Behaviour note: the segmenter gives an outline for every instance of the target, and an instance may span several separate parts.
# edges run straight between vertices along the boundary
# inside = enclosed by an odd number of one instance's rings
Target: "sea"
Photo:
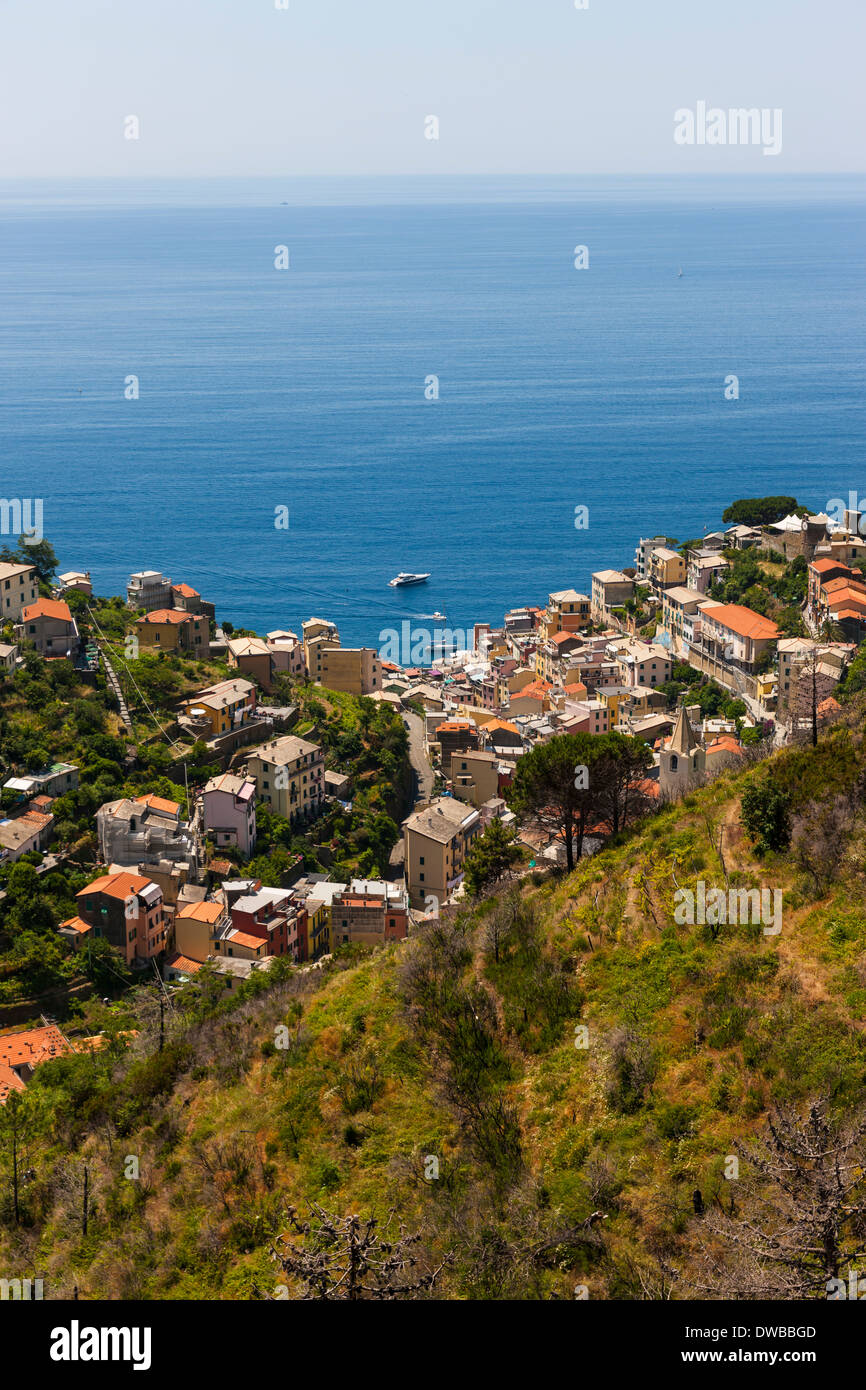
[[[121,593],[131,572],[155,568],[198,589],[236,628],[296,630],[311,615],[336,621],[344,645],[380,645],[406,619],[423,630],[437,611],[460,630],[567,587],[589,592],[591,571],[630,565],[639,536],[696,538],[718,526],[734,498],[784,493],[815,510],[866,487],[864,256],[866,249],[866,187],[862,177],[753,176],[0,181],[0,499],[38,499],[62,569],[89,569],[97,594]],[[387,583],[399,570],[431,573],[425,585],[396,591]]]

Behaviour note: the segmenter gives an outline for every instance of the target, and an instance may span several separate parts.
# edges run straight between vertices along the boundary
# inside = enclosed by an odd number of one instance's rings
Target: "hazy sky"
[[[575,10],[574,0],[289,0],[286,11],[266,0],[0,0],[0,176],[392,174],[643,172],[754,170],[762,174],[864,169],[866,0],[590,0],[587,11]],[[765,157],[759,147],[678,146],[673,141],[674,111],[701,101],[717,107],[782,108],[784,137],[779,157]],[[440,118],[440,140],[425,139],[424,121],[431,114]],[[140,140],[124,139],[124,117],[140,119]]]

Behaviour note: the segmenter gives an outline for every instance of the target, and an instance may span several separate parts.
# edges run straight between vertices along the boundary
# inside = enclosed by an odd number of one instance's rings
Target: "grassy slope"
[[[471,965],[493,993],[513,1077],[508,1089],[520,1115],[532,1202],[571,1223],[605,1210],[606,1256],[545,1270],[538,1292],[567,1295],[579,1277],[596,1297],[640,1297],[633,1271],[656,1253],[689,1260],[691,1201],[695,1187],[711,1202],[732,1144],[760,1128],[769,1103],[829,1089],[841,1102],[863,1092],[866,995],[857,969],[866,951],[866,913],[849,882],[814,902],[790,857],[757,862],[739,830],[740,778],[725,776],[559,881],[524,890],[539,908],[545,956],[573,976],[584,1002],[572,1019],[552,1018],[518,953],[506,953],[498,967],[477,948]],[[92,1157],[98,1209],[86,1242],[75,1227],[73,1197],[39,1188],[47,1222],[16,1237],[0,1228],[0,1267],[29,1265],[59,1293],[77,1280],[85,1296],[243,1298],[276,1282],[266,1249],[286,1203],[314,1198],[336,1212],[397,1210],[410,1229],[422,1228],[432,1254],[456,1242],[448,1211],[471,1211],[484,1186],[441,1093],[438,1059],[413,1039],[397,988],[397,970],[408,946],[401,944],[326,975],[308,974],[187,1033],[192,1065],[109,1145],[104,1123],[82,1139],[71,1120],[54,1148],[29,1157],[41,1174],[66,1163],[70,1141]],[[698,879],[723,887],[724,875],[707,827],[725,826],[723,850],[732,886],[772,885],[786,892],[782,935],[767,938],[758,927],[724,927],[714,941],[706,928],[673,925],[673,893]],[[818,788],[851,783],[860,764],[859,733],[839,728],[818,749],[779,754],[772,764],[803,800]],[[654,1082],[635,1102],[611,1100],[607,1046],[613,1031],[627,1027],[658,1059]],[[363,1069],[375,1057],[383,1087],[370,1108],[353,1112],[347,1071]],[[292,1052],[272,1051],[273,1028],[300,1011],[301,1042]],[[457,1298],[475,1291],[458,1259],[440,1289]],[[120,1177],[126,1154],[138,1154],[149,1191]],[[440,1155],[441,1182],[423,1182],[423,1154]],[[510,1238],[515,1232],[507,1201],[495,1206],[495,1219]],[[574,1026],[581,1021],[589,1029],[589,1048],[574,1047]],[[39,1073],[49,1099],[51,1066]]]

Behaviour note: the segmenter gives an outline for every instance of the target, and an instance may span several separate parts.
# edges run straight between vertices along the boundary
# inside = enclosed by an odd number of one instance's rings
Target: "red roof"
[[[113,898],[124,900],[134,894],[140,892],[151,885],[151,880],[126,871],[103,876],[95,880],[77,893],[75,898],[79,899],[100,893]]]
[[[41,598],[36,602],[23,609],[22,620],[24,622],[43,617],[65,622],[71,624],[73,620],[71,612],[67,603],[62,601]]]
[[[178,593],[182,596],[187,597],[200,597],[199,593],[194,588],[184,583],[183,583],[172,586],[172,591]]]
[[[701,610],[704,621],[708,619],[741,636],[756,639],[774,639],[778,637],[779,630],[776,624],[767,618],[742,605],[734,604],[722,604],[715,607]]]
[[[182,611],[171,609],[162,609],[150,612],[137,619],[137,624],[154,624],[158,625],[173,624],[177,625],[192,621],[192,615]]]

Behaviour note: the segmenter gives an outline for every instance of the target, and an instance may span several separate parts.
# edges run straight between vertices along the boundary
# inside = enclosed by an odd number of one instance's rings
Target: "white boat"
[[[430,577],[430,573],[416,574],[402,572],[389,582],[389,587],[399,587],[419,584],[425,582]]]
[[[429,615],[430,619],[434,621],[439,621],[443,622],[447,621],[446,615],[442,613],[437,611]]]

